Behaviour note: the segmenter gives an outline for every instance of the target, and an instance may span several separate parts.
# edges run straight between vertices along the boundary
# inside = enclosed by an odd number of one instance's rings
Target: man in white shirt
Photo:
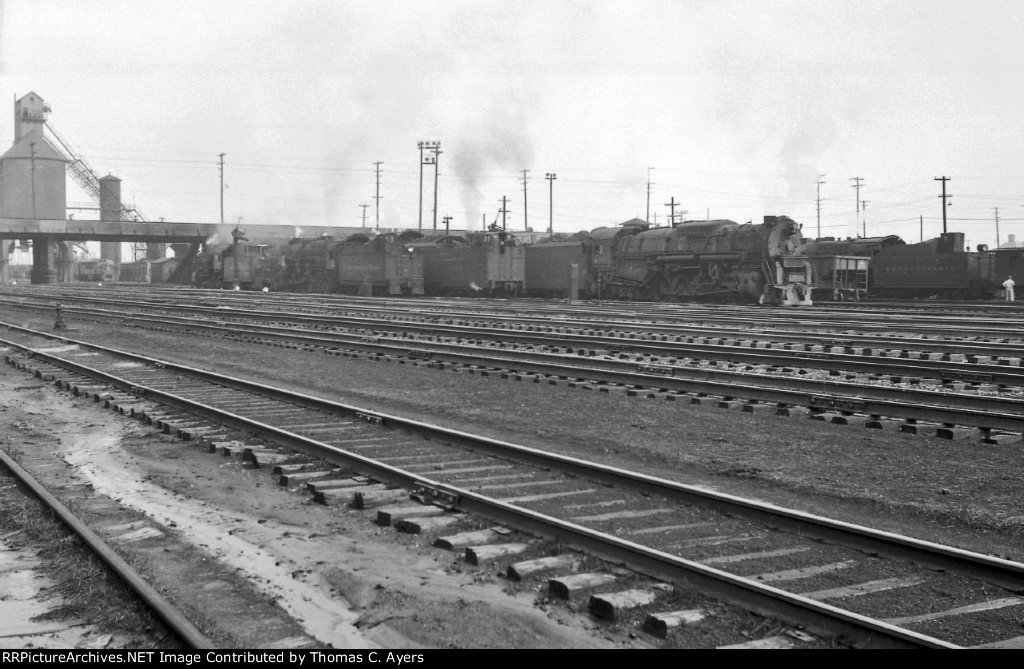
[[[1012,302],[1015,300],[1014,289],[1015,283],[1013,277],[1009,276],[1002,284],[1005,290],[1005,300],[1008,302]]]

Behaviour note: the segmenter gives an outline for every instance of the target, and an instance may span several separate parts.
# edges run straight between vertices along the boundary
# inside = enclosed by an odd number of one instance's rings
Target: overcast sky
[[[5,0],[0,38],[0,82],[10,101],[33,90],[52,106],[51,123],[98,172],[123,178],[123,198],[152,220],[219,222],[218,154],[225,153],[225,221],[348,226],[375,221],[375,161],[381,161],[381,227],[418,227],[420,180],[418,140],[441,141],[437,217],[452,216],[452,227],[476,229],[493,220],[507,195],[510,228],[524,227],[522,170],[527,169],[528,225],[539,230],[549,225],[549,172],[553,172],[554,230],[589,229],[647,215],[647,174],[651,176],[650,216],[665,224],[672,198],[693,218],[759,219],[765,214],[789,214],[817,236],[816,183],[823,176],[821,230],[826,235],[890,234],[917,242],[921,215],[927,239],[941,231],[940,175],[950,177],[949,229],[965,231],[970,244],[995,243],[995,207],[999,208],[1001,238],[1024,235],[1024,4],[1016,0],[800,0],[465,0],[216,0]],[[433,227],[433,165],[424,167],[423,227]],[[13,141],[10,112],[0,115],[0,145]],[[865,210],[858,215],[853,177],[861,177]],[[69,202],[85,202],[87,197],[69,185]]]

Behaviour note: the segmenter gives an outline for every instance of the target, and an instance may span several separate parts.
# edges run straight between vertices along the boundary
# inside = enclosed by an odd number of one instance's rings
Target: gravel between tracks
[[[383,412],[391,412],[656,475],[1012,559],[1024,560],[1024,496],[1019,494],[1022,472],[1021,444],[994,446],[819,423],[802,418],[787,418],[567,388],[564,383],[554,386],[381,362],[257,346],[240,349],[239,343],[174,337],[132,329],[76,322],[71,336],[119,348],[158,351],[155,357],[221,370]],[[416,624],[404,617],[394,633],[408,645],[474,647],[486,646],[547,647],[631,644],[627,634],[604,639],[574,625],[559,624],[529,606],[507,608],[517,598],[466,596],[467,587],[500,596],[500,587],[447,573],[438,592],[431,596]],[[395,610],[408,606],[406,590],[367,590],[365,580],[353,586],[350,574],[338,577],[358,601],[361,594],[380,603],[391,594]],[[395,576],[411,566],[392,555],[396,542],[389,536],[366,564]],[[192,481],[170,474],[159,483],[170,490],[197,494]],[[19,432],[10,410],[0,414],[0,436],[15,442]],[[157,452],[132,451],[126,447],[145,469],[161,461]],[[510,618],[486,625],[465,625],[467,619],[479,620],[499,609]],[[293,511],[287,522],[309,526],[309,506]],[[209,493],[221,504],[239,495],[240,486]],[[17,384],[5,370],[7,384]]]

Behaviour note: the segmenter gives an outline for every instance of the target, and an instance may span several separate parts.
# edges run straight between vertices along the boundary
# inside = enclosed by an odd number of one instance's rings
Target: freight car
[[[788,305],[812,304],[813,269],[803,251],[803,238],[798,224],[786,216],[765,216],[763,224],[740,224],[727,220],[687,221],[675,224],[671,227],[646,229],[631,224],[636,233],[617,237],[610,257],[610,271],[601,277],[603,296],[622,299],[673,300],[729,300]]]
[[[121,263],[118,280],[123,283],[129,282],[134,283],[166,283],[170,282],[179,265],[179,261],[175,258],[164,258],[160,259],[144,259],[129,263]]]
[[[116,282],[119,277],[118,266],[114,261],[107,259],[97,259],[93,260],[83,260],[77,261],[75,271],[75,276],[78,281],[95,282]]]
[[[862,299],[870,294],[870,287],[872,280],[871,265],[874,258],[885,249],[906,244],[898,236],[891,235],[881,237],[836,239],[830,237],[809,241],[805,244],[805,251],[814,268],[818,285],[817,295],[819,299],[840,301]]]
[[[1024,282],[1024,248],[1016,247],[997,248],[991,251],[994,258],[994,282],[1000,284],[999,289],[1002,283],[1008,276],[1012,276],[1017,284]],[[1018,290],[1016,294],[1021,294],[1022,291]]]
[[[498,229],[494,229],[481,233],[469,233],[465,235],[442,235],[425,237],[410,243],[411,247],[423,256],[423,269],[424,291],[429,295],[474,296],[512,296],[524,294],[525,285],[525,250],[512,232]]]

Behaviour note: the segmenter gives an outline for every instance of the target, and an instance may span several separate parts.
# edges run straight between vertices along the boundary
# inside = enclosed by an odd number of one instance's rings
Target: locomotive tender
[[[513,296],[523,294],[525,286],[525,250],[513,233],[498,228],[481,233],[471,233],[464,236],[446,235],[427,237],[411,243],[412,247],[423,256],[424,268],[423,278],[425,291],[427,295],[482,296],[498,295]]]
[[[809,243],[806,248],[821,276],[825,273],[825,265],[830,257],[849,256],[867,259],[869,263],[867,291],[872,296],[916,298],[925,297],[988,299],[996,296],[1002,281],[1007,275],[1024,276],[1024,252],[1020,249],[1006,249],[990,250],[983,244],[974,252],[965,249],[964,233],[950,232],[917,244],[907,244],[897,236],[842,240],[824,239]]]

